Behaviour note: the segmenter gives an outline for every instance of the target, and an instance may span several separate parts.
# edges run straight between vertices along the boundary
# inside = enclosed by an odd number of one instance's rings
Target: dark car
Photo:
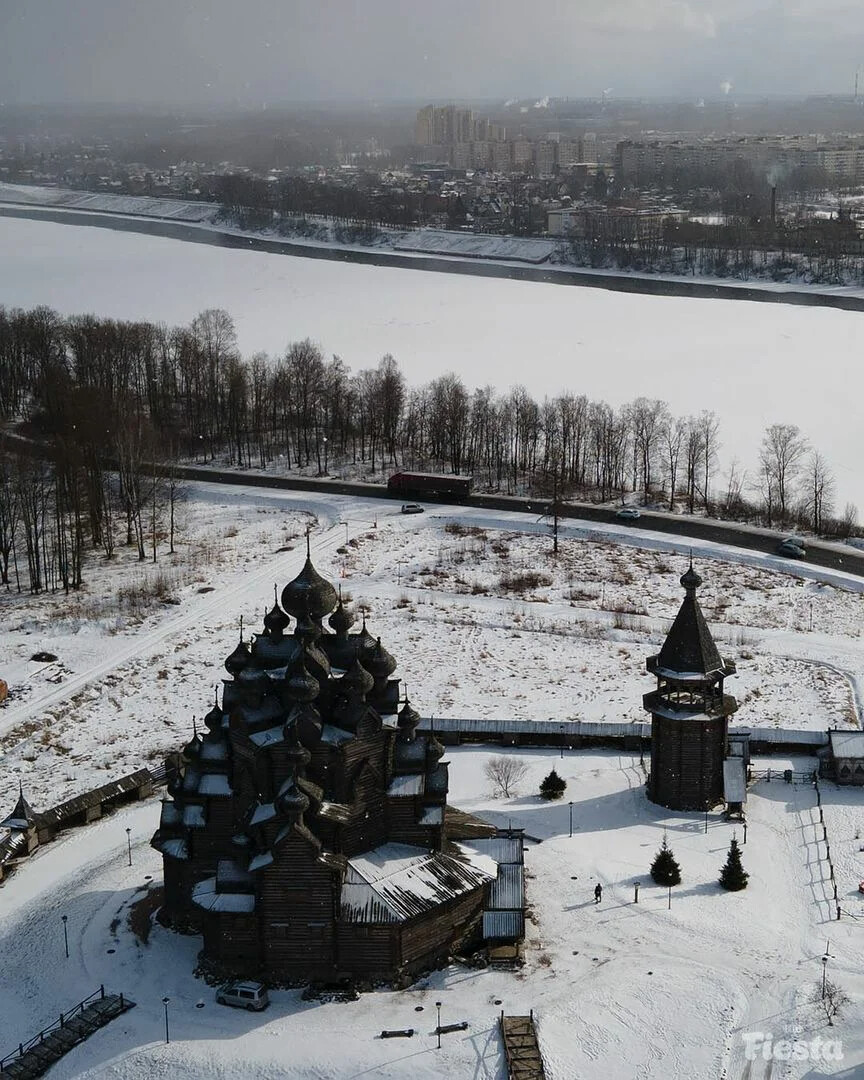
[[[807,555],[807,550],[804,542],[796,538],[787,538],[779,543],[776,548],[776,553],[788,558],[799,559],[805,559]]]

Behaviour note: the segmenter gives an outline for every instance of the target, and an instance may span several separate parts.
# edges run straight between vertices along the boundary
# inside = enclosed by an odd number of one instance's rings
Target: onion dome
[[[218,704],[214,704],[213,708],[205,715],[204,722],[209,731],[213,732],[222,730],[224,713],[219,707]]]
[[[421,718],[419,714],[413,708],[407,698],[405,704],[398,714],[397,724],[399,731],[399,736],[402,741],[408,742],[413,741],[416,733],[416,729],[420,722]]]
[[[292,665],[287,675],[284,683],[288,697],[297,702],[312,702],[320,692],[319,683],[306,667],[303,656],[300,656]]]
[[[306,706],[294,716],[294,725],[296,736],[304,748],[311,749],[321,741],[322,733],[322,723],[321,716],[314,707]]]
[[[237,677],[237,681],[245,691],[250,691],[262,695],[267,693],[272,684],[266,670],[251,664],[242,670]]]
[[[197,726],[195,725],[192,739],[182,748],[182,755],[187,761],[196,759],[199,756],[201,748],[201,739],[197,731]]]
[[[265,615],[263,621],[266,631],[274,638],[278,640],[282,635],[288,626],[290,622],[289,616],[285,614],[279,606],[276,598],[274,594],[274,605]]]
[[[283,756],[295,773],[299,770],[304,769],[311,759],[311,755],[308,749],[297,740],[296,731],[289,737],[283,752]]]
[[[337,600],[337,596],[335,588],[315,570],[307,553],[306,561],[299,575],[285,586],[280,600],[285,611],[298,618],[301,614],[308,614],[314,619],[320,619],[333,610]]]
[[[370,658],[364,661],[364,665],[376,680],[385,680],[395,670],[397,665],[396,661],[390,653],[382,646],[380,636],[376,643],[376,647]]]
[[[364,615],[361,629],[359,633],[351,635],[349,639],[357,652],[361,662],[365,663],[367,659],[377,649],[377,640],[368,632]]]
[[[702,579],[694,569],[691,561],[688,569],[680,579],[681,584],[687,593],[695,592],[702,584]]]
[[[321,637],[323,632],[320,626],[311,616],[307,610],[298,616],[294,634],[305,642],[314,643]]]
[[[309,807],[309,800],[305,794],[301,792],[292,777],[282,785],[274,802],[276,809],[287,816],[298,817]]]
[[[328,620],[328,624],[337,635],[341,637],[346,636],[350,628],[355,623],[355,618],[352,612],[345,607],[340,595],[338,606]]]
[[[249,647],[246,642],[241,639],[234,650],[225,661],[224,665],[227,671],[235,678],[247,665],[249,661],[250,657]]]
[[[338,680],[337,690],[350,696],[356,695],[363,698],[374,688],[374,678],[360,662],[359,658],[355,656],[354,660],[343,676]]]

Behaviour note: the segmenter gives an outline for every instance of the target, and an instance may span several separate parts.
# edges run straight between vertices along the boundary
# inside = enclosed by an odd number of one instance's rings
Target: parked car
[[[623,507],[616,512],[616,518],[627,520],[638,520],[641,516],[640,511],[634,507]]]
[[[228,983],[218,991],[216,999],[219,1004],[255,1011],[261,1011],[269,1005],[269,998],[267,988],[261,983],[250,981]]]
[[[785,539],[778,544],[776,548],[776,553],[789,558],[800,559],[806,558],[807,554],[806,546],[802,540],[793,537]]]
[[[401,513],[406,514],[415,514],[424,512],[424,507],[416,503],[407,503],[402,505],[401,509]]]

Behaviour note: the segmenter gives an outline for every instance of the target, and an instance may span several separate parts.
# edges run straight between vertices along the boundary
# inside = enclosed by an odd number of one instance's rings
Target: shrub
[[[540,785],[540,795],[545,799],[552,800],[561,798],[567,786],[566,781],[558,775],[554,768],[544,779]]]
[[[678,885],[681,881],[680,867],[677,862],[664,834],[662,845],[651,866],[650,874],[656,884],[666,886]]]
[[[722,868],[719,881],[723,888],[730,891],[740,891],[747,887],[749,875],[744,869],[741,860],[741,854],[737,839],[733,835],[726,862]]]

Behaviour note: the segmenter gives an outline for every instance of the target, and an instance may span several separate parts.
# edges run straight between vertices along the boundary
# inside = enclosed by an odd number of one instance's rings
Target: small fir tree
[[[680,868],[670,848],[665,833],[663,842],[652,864],[650,872],[652,878],[656,884],[664,886],[671,886],[679,884],[681,880]]]
[[[722,868],[719,881],[723,888],[732,891],[740,891],[747,887],[749,875],[744,869],[741,862],[741,854],[737,839],[733,834],[726,862]]]
[[[560,799],[566,789],[566,781],[558,775],[554,768],[540,784],[540,793],[543,798],[549,800]]]

